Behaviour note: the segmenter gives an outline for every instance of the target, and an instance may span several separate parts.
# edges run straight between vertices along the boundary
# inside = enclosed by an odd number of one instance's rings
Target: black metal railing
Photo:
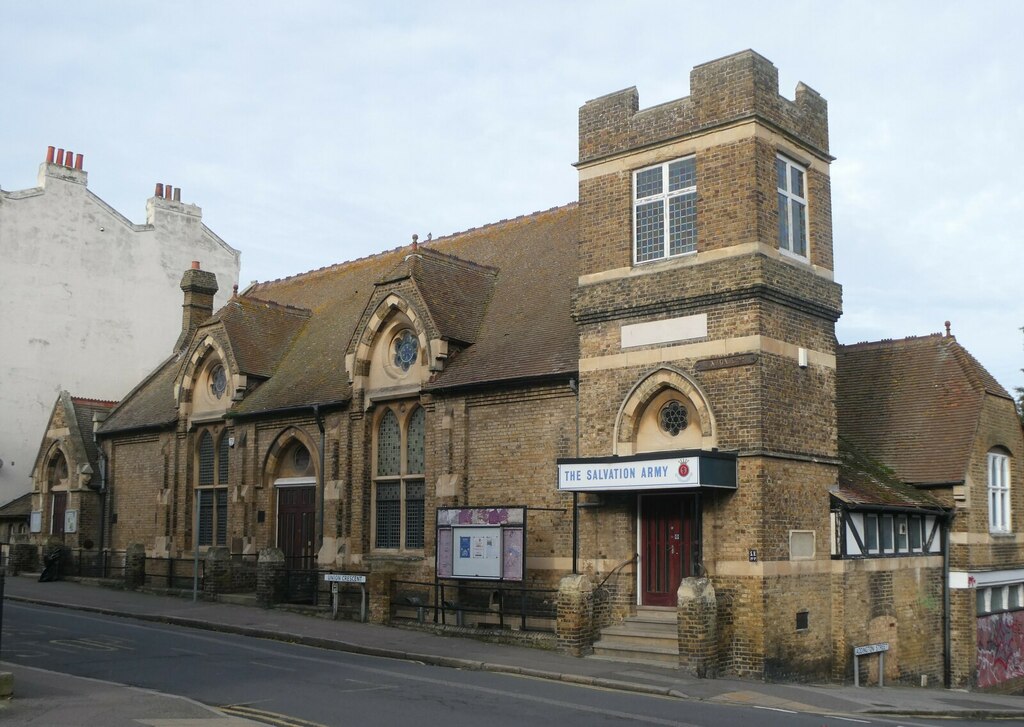
[[[176,589],[191,589],[196,582],[196,577],[198,572],[198,589],[202,591],[204,583],[204,559],[200,558],[197,562],[194,558],[167,558],[145,557],[145,585],[159,588]]]
[[[394,620],[414,620],[424,623],[428,621],[445,625],[472,626],[483,628],[517,628],[524,631],[554,632],[557,615],[557,589],[532,588],[515,584],[493,582],[440,580],[432,582],[392,580],[391,615]]]

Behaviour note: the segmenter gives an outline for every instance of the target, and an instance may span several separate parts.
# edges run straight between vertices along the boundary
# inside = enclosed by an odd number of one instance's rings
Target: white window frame
[[[989,532],[994,533],[1011,533],[1010,490],[1010,460],[1009,456],[1000,452],[989,452],[987,460],[987,495],[989,519]]]
[[[809,206],[807,196],[808,176],[806,167],[781,154],[776,154],[776,161],[785,164],[785,187],[779,186],[776,174],[780,218],[785,214],[786,232],[784,240],[780,223],[778,232],[778,245],[781,253],[806,261],[809,257]],[[797,204],[802,205],[804,212],[803,237],[803,251],[797,250],[794,238],[794,214]],[[792,176],[793,170],[798,170],[802,176],[803,195],[799,194],[792,190]]]
[[[697,232],[696,219],[694,219],[694,249],[671,254],[669,203],[672,199],[689,195],[693,195],[694,213],[696,217],[697,189],[696,167],[694,173],[694,184],[681,189],[669,191],[669,167],[675,163],[692,159],[696,165],[695,155],[688,155],[657,164],[634,170],[632,177],[632,259],[635,266],[696,253]],[[662,223],[663,227],[662,250],[660,256],[638,260],[638,249],[637,208],[641,205],[646,205],[660,201],[663,207]],[[647,196],[642,199],[637,199],[637,179],[643,172],[661,168],[663,186],[661,193]]]

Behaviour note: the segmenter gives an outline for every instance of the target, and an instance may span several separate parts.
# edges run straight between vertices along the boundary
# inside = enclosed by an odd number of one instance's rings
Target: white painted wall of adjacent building
[[[200,207],[157,196],[147,200],[145,224],[134,224],[87,189],[87,172],[73,168],[69,151],[67,164],[42,163],[36,188],[17,191],[0,190],[0,461],[0,504],[31,489],[31,472],[49,415],[61,389],[89,398],[119,400],[171,353],[181,327],[183,294],[178,284],[193,260],[216,274],[219,287],[214,308],[225,304],[239,278],[240,253],[202,224]]]

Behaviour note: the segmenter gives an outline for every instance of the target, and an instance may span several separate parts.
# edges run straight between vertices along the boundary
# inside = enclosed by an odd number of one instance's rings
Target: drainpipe
[[[324,515],[325,499],[325,476],[324,472],[325,462],[325,446],[326,442],[325,433],[325,428],[319,404],[313,404],[313,414],[320,433],[318,484],[319,494],[319,515],[318,519],[319,525],[318,529],[319,535],[317,553],[319,553],[322,548],[324,540],[324,525],[325,519]]]
[[[572,564],[572,571],[573,575],[578,575],[578,550],[579,546],[578,527],[579,522],[578,517],[578,491],[572,491],[573,505]],[[580,426],[580,413],[579,390],[577,381],[571,378],[568,385],[575,395],[575,424],[576,430],[575,457],[579,458]]]
[[[941,543],[943,551],[943,605],[944,657],[943,661],[944,677],[944,685],[947,689],[951,688],[952,676],[951,631],[951,602],[949,578],[950,574],[950,530],[954,513],[948,513],[942,517]]]

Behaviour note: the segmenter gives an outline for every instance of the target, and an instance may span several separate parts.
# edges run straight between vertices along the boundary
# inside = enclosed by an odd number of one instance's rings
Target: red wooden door
[[[315,532],[314,520],[315,508],[315,487],[290,487],[278,489],[278,544],[285,556],[286,567],[296,569],[308,569],[313,568]]]
[[[694,575],[699,561],[699,541],[697,523],[697,499],[695,495],[656,495],[641,497],[641,600],[643,605],[658,606],[675,606],[678,587],[682,578]]]

